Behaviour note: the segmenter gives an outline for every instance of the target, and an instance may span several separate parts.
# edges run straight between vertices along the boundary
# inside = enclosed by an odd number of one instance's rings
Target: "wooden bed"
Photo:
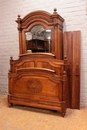
[[[19,56],[18,60],[13,60],[13,57],[10,58],[10,69],[8,75],[8,102],[9,106],[14,106],[12,105],[16,104],[35,107],[42,108],[60,111],[63,117],[64,117],[67,108],[74,108],[79,109],[80,107],[80,32],[64,32],[64,38],[63,35],[63,23],[64,19],[58,14],[56,9],[55,8],[53,14],[51,14],[45,11],[40,10],[34,11],[26,15],[23,19],[22,19],[19,14],[18,17],[16,21],[18,23],[19,39]]]

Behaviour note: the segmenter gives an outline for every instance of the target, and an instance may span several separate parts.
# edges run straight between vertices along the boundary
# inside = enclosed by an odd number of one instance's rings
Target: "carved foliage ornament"
[[[29,92],[34,93],[40,93],[42,90],[42,85],[40,81],[41,80],[35,79],[29,79],[27,83],[27,87],[29,91]]]

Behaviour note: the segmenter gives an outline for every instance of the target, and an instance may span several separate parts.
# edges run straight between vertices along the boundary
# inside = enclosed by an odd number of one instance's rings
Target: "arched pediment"
[[[61,26],[62,26],[62,22],[65,20],[55,11],[57,11],[55,8],[53,14],[51,14],[45,11],[41,10],[34,11],[28,14],[23,18],[22,17],[21,19],[19,14],[18,17],[16,21],[19,25],[18,28],[18,30],[25,29],[32,25],[32,26],[40,24],[41,25],[45,27],[48,26],[52,26],[50,25],[55,26],[59,24]]]

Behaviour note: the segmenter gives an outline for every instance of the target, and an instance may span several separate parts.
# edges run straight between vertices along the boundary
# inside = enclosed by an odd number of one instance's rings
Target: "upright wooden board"
[[[71,96],[72,90],[72,83],[71,79],[72,79],[71,75],[72,63],[72,32],[65,32],[64,35],[64,55],[68,56],[67,57],[67,65],[68,63],[67,70],[67,105],[70,109],[71,108],[72,94]]]
[[[75,31],[71,32],[64,32],[64,55],[68,56],[67,57],[67,65],[68,63],[67,68],[67,105],[69,108],[73,108],[78,109],[80,108],[80,42],[81,32],[79,31]]]

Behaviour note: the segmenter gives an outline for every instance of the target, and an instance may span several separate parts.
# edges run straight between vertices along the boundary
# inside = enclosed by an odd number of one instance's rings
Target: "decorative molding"
[[[56,102],[44,101],[39,101],[39,104],[52,106],[60,107],[60,103]]]

